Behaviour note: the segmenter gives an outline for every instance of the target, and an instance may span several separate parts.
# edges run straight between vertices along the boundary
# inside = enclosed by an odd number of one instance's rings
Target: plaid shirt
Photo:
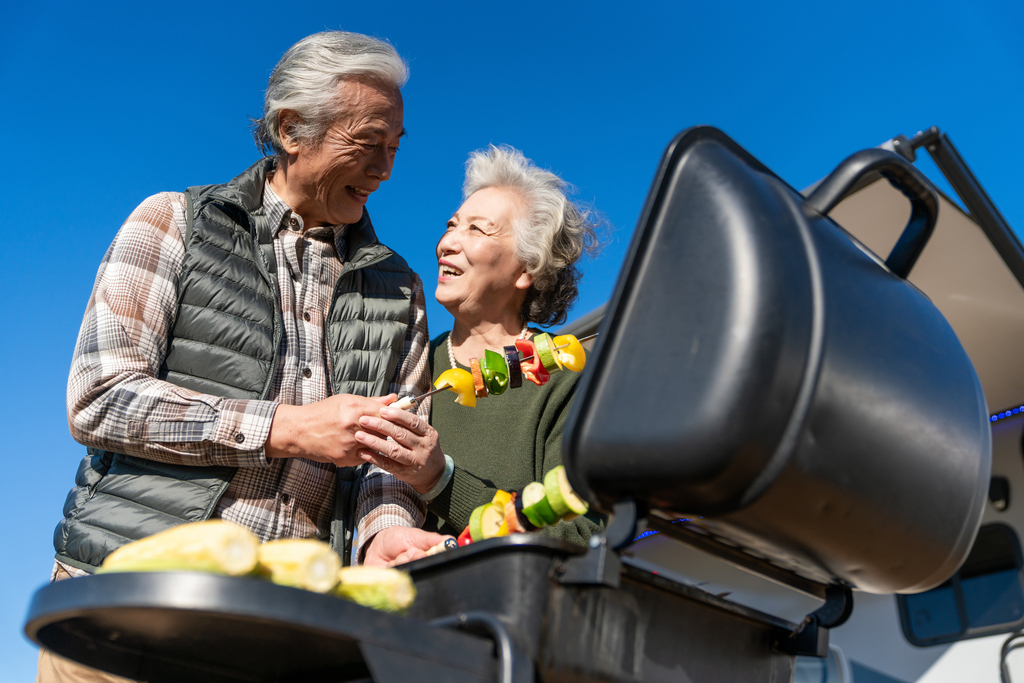
[[[268,181],[264,188],[264,206],[275,231],[274,246],[278,267],[278,294],[285,329],[267,400],[238,400],[201,394],[157,379],[177,310],[179,278],[184,260],[185,200],[182,193],[161,193],[147,199],[128,217],[102,261],[78,337],[68,382],[67,407],[72,435],[80,444],[174,464],[239,467],[212,516],[245,525],[263,541],[281,538],[328,537],[336,486],[336,466],[299,458],[267,459],[263,449],[277,404],[305,405],[331,396],[324,322],[343,263],[345,226],[305,228],[300,218],[272,190]],[[421,526],[426,510],[411,487],[376,469],[360,491],[358,538],[362,541],[391,525]],[[431,387],[427,364],[428,335],[422,282],[416,277],[411,304],[411,321],[391,391],[400,395],[422,394]],[[429,405],[420,406],[420,414],[429,415]]]

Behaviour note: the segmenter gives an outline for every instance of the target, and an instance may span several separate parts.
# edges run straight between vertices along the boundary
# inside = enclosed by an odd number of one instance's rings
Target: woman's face
[[[471,195],[448,221],[446,230],[436,247],[439,269],[435,298],[454,315],[465,314],[482,319],[498,321],[511,311],[517,315],[526,291],[534,281],[514,253],[513,222],[521,208],[521,200],[513,190],[492,187],[480,190]]]

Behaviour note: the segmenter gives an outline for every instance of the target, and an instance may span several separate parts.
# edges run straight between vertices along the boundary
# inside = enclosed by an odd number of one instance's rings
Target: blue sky
[[[611,290],[661,152],[674,134],[697,123],[718,126],[797,189],[820,179],[850,152],[934,125],[946,130],[1012,226],[1024,227],[1020,161],[1024,154],[1024,5],[996,0],[833,3],[814,2],[618,3],[499,2],[461,3],[198,3],[188,0],[167,5],[144,3],[9,3],[0,26],[0,129],[7,131],[9,158],[0,168],[0,215],[5,235],[0,346],[0,423],[8,445],[1,501],[11,555],[0,567],[0,680],[32,681],[36,650],[20,633],[30,595],[47,580],[52,561],[52,534],[83,449],[67,435],[64,396],[69,360],[98,263],[122,221],[141,200],[155,192],[229,180],[258,158],[248,130],[248,116],[259,116],[265,80],[282,53],[301,36],[336,27],[388,38],[410,63],[412,77],[404,92],[407,131],[392,179],[370,200],[369,209],[382,240],[401,252],[426,281],[432,334],[449,328],[447,312],[432,302],[433,246],[458,202],[466,153],[492,143],[510,143],[577,186],[578,198],[595,204],[616,227],[602,257],[588,264],[575,316],[601,305]]]

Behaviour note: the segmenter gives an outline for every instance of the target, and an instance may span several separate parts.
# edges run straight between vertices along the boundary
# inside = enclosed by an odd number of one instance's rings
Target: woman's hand
[[[379,416],[363,416],[359,418],[359,425],[362,429],[355,433],[355,440],[366,448],[359,451],[360,458],[377,466],[412,486],[419,493],[426,493],[438,482],[445,469],[445,458],[440,446],[437,432],[425,421],[413,413],[385,405],[379,412]]]

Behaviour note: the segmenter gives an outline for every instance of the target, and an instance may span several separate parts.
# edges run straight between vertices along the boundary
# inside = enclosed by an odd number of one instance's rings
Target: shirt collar
[[[281,230],[288,230],[303,233],[307,238],[327,241],[333,241],[338,248],[339,253],[344,253],[342,246],[346,225],[320,226],[306,229],[301,216],[296,213],[273,191],[270,181],[272,176],[268,176],[265,182],[264,195],[264,209],[266,213],[269,225],[273,226],[273,233],[275,237]]]

